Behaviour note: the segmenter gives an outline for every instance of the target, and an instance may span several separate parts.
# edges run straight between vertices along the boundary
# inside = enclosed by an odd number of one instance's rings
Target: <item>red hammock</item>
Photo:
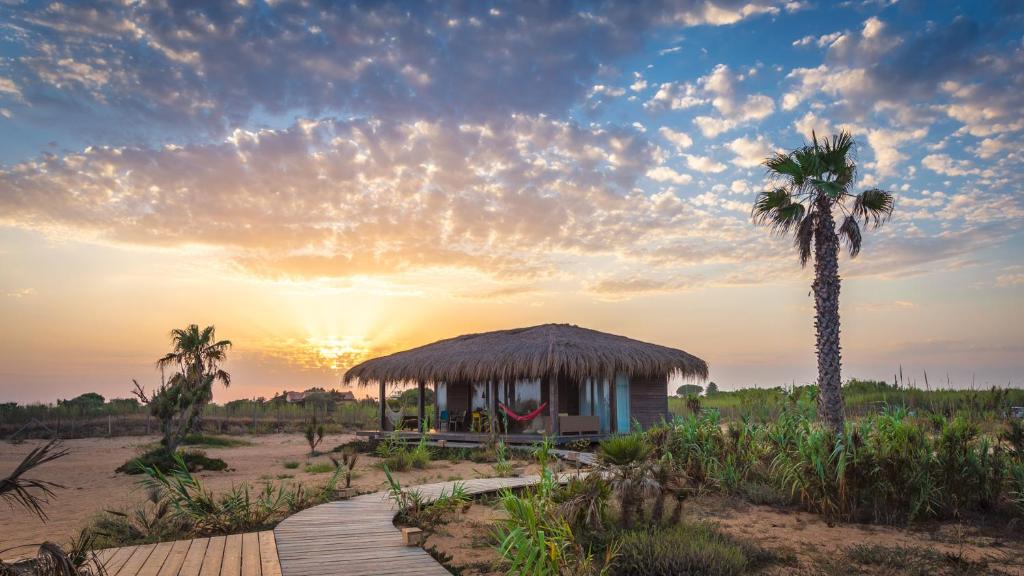
[[[546,405],[547,407],[547,402],[542,403],[538,408],[526,414],[522,415],[517,414],[508,407],[499,401],[498,405],[505,414],[512,419],[519,422],[530,421],[543,412]]]

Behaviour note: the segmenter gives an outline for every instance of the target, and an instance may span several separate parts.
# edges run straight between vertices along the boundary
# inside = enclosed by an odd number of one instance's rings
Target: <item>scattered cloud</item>
[[[743,137],[737,138],[728,143],[727,146],[736,156],[731,160],[731,163],[742,168],[752,168],[760,165],[775,151],[776,147],[769,142],[764,136],[759,134],[756,138]]]

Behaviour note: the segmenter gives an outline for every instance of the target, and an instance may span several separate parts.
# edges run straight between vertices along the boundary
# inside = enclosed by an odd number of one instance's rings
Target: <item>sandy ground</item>
[[[64,543],[80,531],[94,515],[108,509],[125,509],[145,500],[147,494],[136,485],[140,477],[114,473],[117,467],[157,441],[157,437],[125,437],[68,440],[64,444],[71,451],[69,455],[36,470],[32,477],[62,484],[46,508],[49,519],[45,524],[20,508],[10,508],[0,502],[0,552],[16,546],[37,544],[47,540]],[[306,474],[303,469],[310,462],[330,462],[327,456],[309,457],[307,444],[299,433],[232,437],[247,441],[250,445],[225,448],[203,448],[209,456],[225,459],[230,469],[222,472],[202,472],[197,475],[215,493],[245,482],[255,485],[267,480],[278,482],[325,482],[329,474]],[[436,460],[425,470],[412,469],[397,475],[403,486],[492,475],[490,464],[478,464],[466,461],[455,464]],[[373,457],[360,455],[352,485],[361,492],[372,492],[385,488],[385,476]],[[0,475],[4,475],[15,467],[26,453],[43,442],[28,441],[21,444],[0,443]],[[325,438],[319,450],[327,451],[339,444],[355,439],[353,435],[333,435]],[[6,559],[25,555],[33,550],[21,549],[0,553]],[[288,461],[300,462],[298,469],[286,469],[283,464]]]

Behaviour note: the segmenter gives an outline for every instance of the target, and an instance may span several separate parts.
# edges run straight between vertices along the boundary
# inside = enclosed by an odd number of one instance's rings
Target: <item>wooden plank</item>
[[[261,570],[262,576],[282,576],[280,562],[278,557],[276,541],[273,531],[263,531],[258,534],[260,552]]]
[[[226,539],[220,574],[222,576],[241,576],[242,535],[238,534],[228,535]]]
[[[186,558],[193,541],[191,540],[180,540],[172,543],[172,546],[157,576],[177,576]]]
[[[111,576],[135,576],[148,559],[150,555],[156,547],[154,543],[136,547],[130,558],[125,563],[116,574]]]
[[[191,541],[190,546],[182,564],[178,572],[178,576],[199,576],[209,542],[208,538],[196,539]]]
[[[261,576],[260,547],[258,534],[254,532],[250,532],[242,535],[241,564],[241,576]]]
[[[135,551],[136,547],[125,547],[113,549],[113,554],[105,561],[104,566],[105,571],[108,576],[115,576],[120,569],[127,561]]]
[[[162,566],[173,546],[173,542],[158,543],[143,566],[137,571],[137,576],[156,576],[159,572]]]
[[[224,536],[210,537],[200,570],[199,576],[219,576],[220,574],[226,539]]]

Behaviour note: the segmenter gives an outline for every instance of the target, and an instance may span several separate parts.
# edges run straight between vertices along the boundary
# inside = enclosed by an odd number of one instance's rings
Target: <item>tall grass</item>
[[[952,518],[968,513],[1000,509],[1009,511],[1019,491],[1015,476],[1024,453],[1007,445],[1007,440],[981,432],[977,424],[961,415],[949,418],[941,415],[916,416],[903,407],[883,407],[880,413],[851,422],[839,437],[819,426],[807,413],[806,406],[799,401],[786,403],[774,420],[766,423],[735,422],[723,428],[715,412],[681,418],[646,433],[648,437],[671,457],[674,467],[685,477],[691,489],[743,493],[751,486],[770,486],[807,509],[833,518],[888,523],[904,523],[926,518]]]

